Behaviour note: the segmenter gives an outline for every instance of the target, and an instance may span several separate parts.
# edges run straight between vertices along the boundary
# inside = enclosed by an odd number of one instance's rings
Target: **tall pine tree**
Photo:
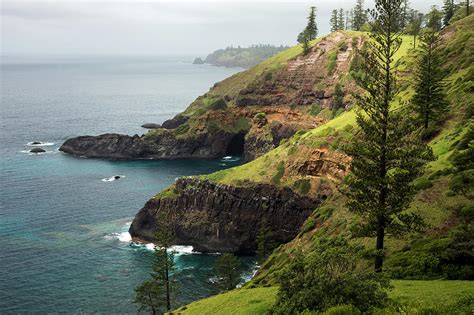
[[[339,10],[338,17],[338,30],[344,30],[345,28],[344,11],[341,7]]]
[[[376,8],[372,13],[373,18],[371,40],[367,42],[367,49],[364,53],[365,77],[358,79],[360,85],[367,93],[355,95],[360,110],[357,114],[357,122],[360,130],[346,149],[348,154],[352,157],[351,172],[348,178],[347,207],[362,217],[359,231],[366,236],[376,237],[375,256],[375,271],[381,272],[383,264],[384,239],[387,233],[399,234],[414,229],[421,220],[418,216],[404,212],[414,196],[412,181],[420,175],[424,165],[431,156],[430,151],[414,131],[415,126],[402,108],[393,108],[393,100],[398,92],[393,59],[401,44],[399,33],[395,31],[398,27],[398,20],[401,14],[402,0],[376,0]]]
[[[309,41],[311,41],[317,38],[318,30],[316,22],[316,7],[312,6],[311,8],[310,6],[310,13],[308,17],[308,21],[305,31],[308,37]]]
[[[454,0],[445,0],[444,2],[443,11],[444,14],[443,18],[443,22],[445,26],[449,25],[449,21],[450,21],[454,14],[455,7],[454,2]]]
[[[426,132],[431,127],[437,127],[429,125],[439,122],[447,111],[448,105],[443,89],[443,80],[444,76],[442,68],[442,62],[437,49],[439,42],[439,37],[433,30],[428,30],[421,38],[420,52],[415,79],[415,94],[412,100],[412,104],[417,115]]]
[[[229,253],[225,253],[216,260],[215,269],[216,274],[219,280],[218,285],[221,289],[225,291],[234,289],[239,283],[241,279],[241,263],[238,257],[234,255]]]
[[[297,40],[299,44],[302,44],[303,48],[303,54],[306,55],[309,51],[310,46],[309,45],[310,41],[316,39],[318,32],[318,30],[316,22],[316,7],[312,6],[311,8],[310,6],[310,13],[308,17],[308,21],[307,25],[303,31],[299,34]]]
[[[171,307],[172,301],[176,288],[175,282],[173,278],[174,266],[174,258],[175,252],[171,249],[174,239],[174,234],[163,214],[157,221],[156,226],[156,231],[154,241],[155,246],[154,255],[154,259],[152,265],[151,278],[138,286],[135,290],[136,294],[134,302],[140,305],[140,310],[149,310],[154,314],[161,313],[162,310],[170,311]]]
[[[364,5],[364,1],[362,0],[357,0],[355,8],[353,10],[353,14],[352,29],[356,31],[360,31],[365,23],[368,21],[366,12],[363,5]]]
[[[427,15],[427,22],[426,26],[436,32],[439,32],[442,28],[442,22],[443,16],[442,12],[438,10],[437,6],[432,6],[430,11]]]
[[[413,37],[413,49],[415,49],[416,48],[416,44],[417,38],[421,30],[423,21],[424,18],[422,13],[420,13],[416,10],[411,10],[410,15],[410,19],[409,23],[406,28],[406,33],[412,35]]]
[[[332,32],[337,31],[338,29],[338,13],[337,9],[334,9],[332,12],[330,21],[331,31]]]

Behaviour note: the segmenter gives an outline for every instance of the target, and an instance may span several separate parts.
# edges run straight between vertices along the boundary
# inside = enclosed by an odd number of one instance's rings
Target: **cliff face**
[[[216,84],[205,94],[199,97],[182,113],[163,123],[161,129],[154,129],[142,136],[133,136],[110,134],[97,136],[79,137],[67,140],[60,150],[68,154],[93,158],[126,159],[186,159],[190,158],[211,159],[231,154],[242,154],[245,161],[249,161],[278,146],[283,139],[288,139],[298,130],[315,128],[333,116],[330,111],[343,110],[350,102],[351,94],[356,89],[354,82],[348,74],[356,50],[362,43],[362,37],[352,37],[342,32],[336,32],[316,42],[306,56],[301,55],[301,47],[293,47],[248,70],[244,71]],[[253,118],[258,112],[267,115],[267,127],[256,124]],[[339,88],[338,103],[334,102],[337,85]],[[324,115],[318,113],[325,109]]]
[[[232,252],[242,254],[250,254],[256,252],[256,238],[259,228],[263,223],[270,230],[269,237],[278,244],[288,242],[296,236],[302,224],[320,202],[316,199],[298,195],[288,188],[281,189],[271,185],[264,184],[254,185],[247,187],[239,187],[217,184],[211,181],[194,178],[180,178],[167,193],[149,200],[136,216],[130,228],[131,236],[141,240],[152,241],[155,228],[155,223],[160,213],[165,213],[168,222],[176,232],[176,244],[191,245],[198,251],[205,252]]]

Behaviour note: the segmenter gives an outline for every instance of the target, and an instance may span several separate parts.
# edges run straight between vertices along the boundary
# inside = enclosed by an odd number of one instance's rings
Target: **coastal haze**
[[[204,56],[215,50],[229,46],[247,46],[255,44],[295,45],[297,34],[303,29],[309,6],[317,6],[317,20],[320,36],[330,32],[329,23],[331,11],[338,8],[349,10],[355,6],[355,0],[281,2],[265,1],[207,1],[182,1],[174,2],[152,1],[143,2],[127,1],[21,1],[3,0],[1,5],[2,42],[1,46],[2,55],[108,55],[185,55]],[[412,8],[427,12],[432,4],[442,5],[442,0],[429,1],[421,0],[410,0]],[[365,7],[373,7],[374,0],[366,0]]]

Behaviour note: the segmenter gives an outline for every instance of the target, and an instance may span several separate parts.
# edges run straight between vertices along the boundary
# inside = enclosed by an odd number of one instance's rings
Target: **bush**
[[[458,215],[465,221],[468,222],[474,220],[474,204],[469,204],[471,205],[467,205],[461,208]]]
[[[302,228],[302,233],[306,233],[308,232],[315,227],[316,223],[316,221],[312,218],[308,218],[310,219],[307,219]]]
[[[467,196],[472,189],[472,187],[474,184],[474,169],[470,169],[472,170],[467,170],[463,172],[460,172],[454,176],[452,178],[449,184],[449,189],[457,193],[461,193],[466,196]]]
[[[208,121],[206,126],[207,126],[208,131],[212,134],[215,133],[220,130],[219,124],[215,121],[213,120],[209,120],[211,121]]]
[[[183,124],[179,126],[175,129],[175,133],[178,135],[184,134],[188,132],[190,128],[190,126],[186,124]]]
[[[254,119],[260,120],[261,119],[266,119],[266,114],[262,112],[257,113],[254,117]]]
[[[210,109],[215,110],[222,110],[227,108],[227,104],[225,100],[223,98],[219,98],[219,99],[213,101],[209,106]]]
[[[295,182],[293,186],[301,193],[301,194],[306,195],[309,191],[311,187],[311,184],[309,180],[307,179],[300,179],[296,181]]]
[[[418,178],[418,179],[414,181],[413,185],[416,190],[424,190],[432,187],[433,185],[433,184],[429,179],[425,178]]]
[[[363,252],[363,247],[359,245],[349,245],[344,238],[319,238],[314,251],[305,257],[301,252],[297,253],[286,267],[277,274],[277,279],[280,285],[276,303],[271,310],[273,314],[297,314],[305,310],[322,312],[336,306],[352,304],[356,310],[363,312],[370,312],[373,308],[386,306],[388,299],[386,290],[390,287],[389,280],[382,275],[368,270],[362,267],[358,263]]]
[[[328,55],[328,63],[326,67],[328,75],[331,75],[334,71],[336,67],[337,63],[337,52],[333,52]]]
[[[277,167],[277,171],[273,177],[272,178],[272,183],[276,185],[279,185],[282,177],[283,177],[285,171],[284,162],[282,161],[280,161]]]
[[[308,113],[312,116],[316,116],[320,113],[321,109],[321,108],[319,104],[313,104],[308,111]]]

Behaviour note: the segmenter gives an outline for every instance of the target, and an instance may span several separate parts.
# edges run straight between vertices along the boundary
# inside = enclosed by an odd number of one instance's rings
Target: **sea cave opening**
[[[228,145],[226,151],[226,155],[234,156],[238,156],[242,155],[244,151],[245,139],[245,132],[241,132],[233,136]]]

